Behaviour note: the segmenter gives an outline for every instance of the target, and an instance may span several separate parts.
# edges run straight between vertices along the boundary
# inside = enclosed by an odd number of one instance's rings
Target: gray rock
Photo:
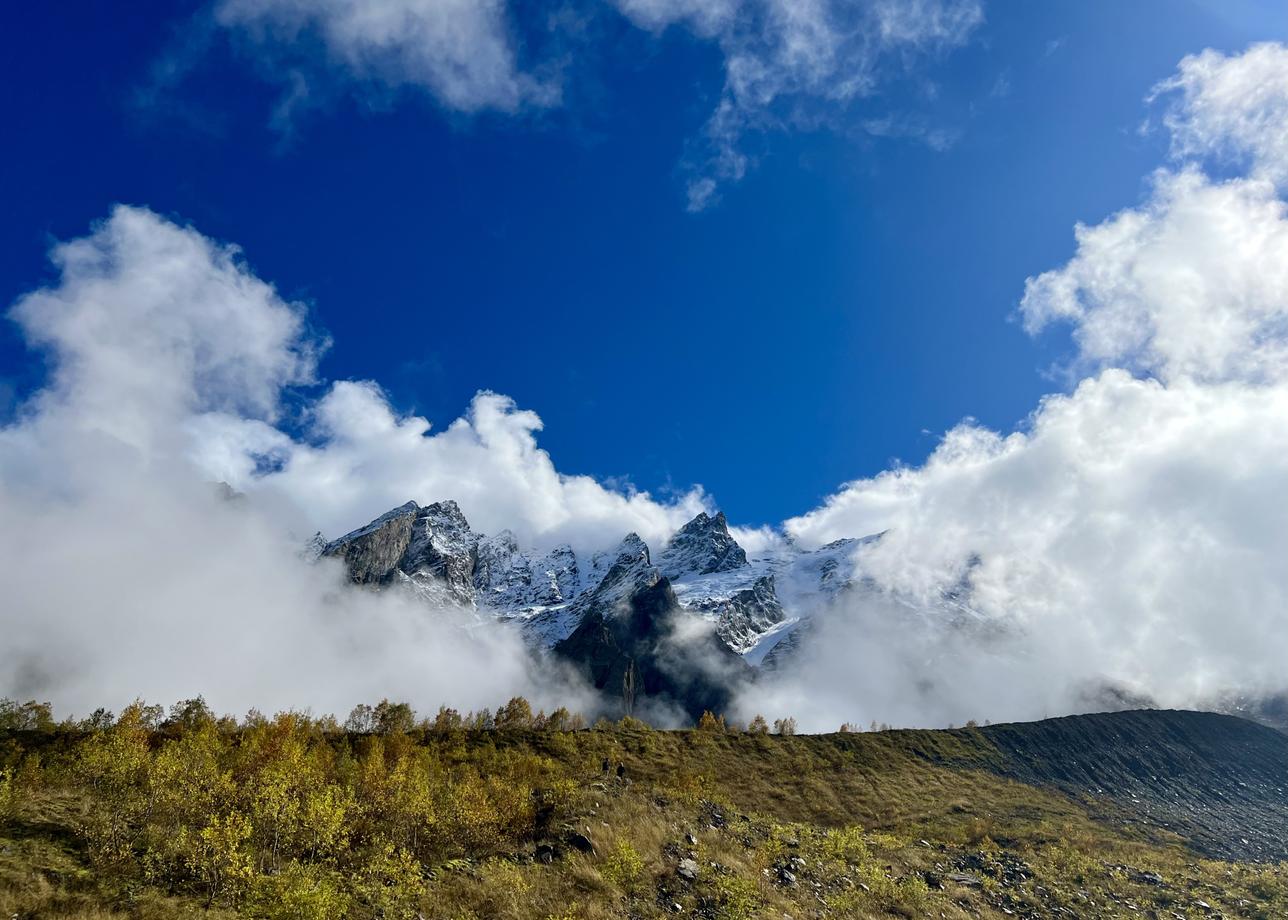
[[[430,601],[473,606],[475,601],[473,578],[479,537],[472,532],[458,505],[453,501],[439,502],[422,508],[413,501],[382,515],[367,525],[328,544],[320,555],[342,559],[353,583],[377,586],[402,582]]]
[[[746,553],[729,532],[725,515],[721,512],[712,517],[702,512],[676,532],[658,558],[658,564],[669,578],[677,579],[690,575],[697,575],[728,571],[748,565]]]

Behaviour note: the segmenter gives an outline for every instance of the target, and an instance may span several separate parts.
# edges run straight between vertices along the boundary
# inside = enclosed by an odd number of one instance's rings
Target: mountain
[[[1252,721],[1216,713],[1166,710],[1135,710],[1081,715],[985,727],[977,731],[1000,755],[979,759],[978,766],[1024,784],[1056,787],[1075,799],[1090,802],[1112,820],[1180,834],[1198,851],[1214,859],[1288,860],[1288,736]]]
[[[523,548],[510,530],[489,537],[473,531],[457,503],[447,500],[422,507],[413,501],[391,510],[362,527],[324,545],[319,555],[341,559],[354,583],[382,589],[397,585],[411,590],[431,607],[452,604],[514,624],[534,646],[551,649],[570,637],[587,616],[629,602],[634,593],[652,586],[652,571],[667,581],[678,609],[711,627],[725,646],[756,666],[777,643],[792,633],[821,604],[845,590],[853,576],[852,554],[861,541],[843,540],[809,553],[788,543],[751,558],[730,532],[724,513],[701,513],[680,528],[660,551],[654,567],[647,544],[636,534],[627,534],[617,546],[581,557],[567,544],[542,552]]]
[[[840,541],[810,553],[788,542],[751,558],[730,532],[724,513],[700,513],[676,532],[653,561],[648,545],[635,533],[625,535],[617,546],[581,557],[567,544],[540,552],[524,548],[508,529],[490,537],[473,531],[459,506],[450,499],[421,507],[414,500],[385,513],[364,526],[320,547],[315,537],[310,555],[340,559],[352,582],[378,590],[409,590],[431,610],[458,606],[516,627],[529,643],[575,665],[609,699],[630,711],[635,697],[654,706],[668,701],[691,713],[723,708],[730,687],[742,680],[785,638],[793,637],[783,648],[795,648],[794,632],[820,606],[847,588],[853,577],[852,556],[860,541]]]
[[[676,581],[686,576],[712,574],[734,570],[747,565],[747,555],[729,532],[723,511],[713,517],[702,512],[677,531],[659,557],[658,565],[667,576]]]

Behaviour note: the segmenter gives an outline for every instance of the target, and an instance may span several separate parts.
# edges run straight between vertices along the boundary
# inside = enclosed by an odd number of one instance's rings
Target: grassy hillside
[[[571,731],[568,719],[536,720],[517,702],[471,727],[449,712],[420,726],[400,707],[377,709],[362,733],[291,714],[241,723],[214,719],[200,705],[177,706],[168,717],[142,706],[80,726],[54,726],[37,711],[0,736],[0,918],[333,917],[569,918],[1044,917],[1288,917],[1288,865],[1204,858],[1150,809],[1148,775],[1170,800],[1198,777],[1208,777],[1199,793],[1222,804],[1201,822],[1208,841],[1238,839],[1251,810],[1269,835],[1288,825],[1288,811],[1271,781],[1288,767],[1288,738],[1240,721],[1187,713],[1126,714],[957,731],[892,731],[807,737],[708,730],[658,732],[635,722]],[[1079,792],[1099,763],[1095,788]]]

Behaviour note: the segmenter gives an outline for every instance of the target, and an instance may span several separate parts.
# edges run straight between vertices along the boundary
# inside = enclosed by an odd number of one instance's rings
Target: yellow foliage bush
[[[600,868],[601,875],[628,895],[637,893],[642,881],[645,869],[643,860],[632,844],[624,839],[619,839],[606,856]]]

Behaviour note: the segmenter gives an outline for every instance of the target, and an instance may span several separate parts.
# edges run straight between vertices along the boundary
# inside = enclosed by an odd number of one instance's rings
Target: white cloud
[[[514,634],[497,629],[457,630],[450,611],[434,614],[391,593],[379,595],[347,587],[337,566],[304,563],[298,537],[321,525],[333,535],[407,500],[458,499],[477,527],[510,526],[535,540],[603,548],[633,528],[656,543],[701,506],[700,490],[668,503],[608,490],[589,477],[562,476],[534,440],[541,421],[503,397],[481,393],[466,416],[434,436],[423,419],[397,416],[373,383],[336,382],[309,408],[307,441],[279,429],[283,388],[312,381],[319,341],[309,333],[301,307],[285,302],[241,262],[236,251],[140,208],[119,207],[86,237],[54,247],[57,283],[22,297],[10,312],[29,340],[50,357],[50,380],[0,431],[0,575],[6,589],[0,616],[0,696],[37,696],[82,713],[99,705],[119,706],[138,694],[162,702],[203,692],[217,708],[309,706],[342,711],[359,700],[403,696],[419,707],[495,705],[517,691],[550,703],[580,701],[579,690],[531,661]],[[219,477],[246,488],[246,500],[220,500],[210,481]]]
[[[750,164],[742,142],[747,133],[783,126],[795,109],[841,105],[874,92],[882,80],[882,66],[891,60],[962,45],[982,20],[982,8],[976,0],[917,0],[911,3],[886,0],[856,5],[835,0],[614,0],[619,9],[641,27],[659,31],[673,24],[689,27],[699,37],[718,41],[724,58],[725,81],[721,99],[704,128],[705,143],[688,188],[689,210],[701,210],[712,202],[722,184],[741,180]],[[948,135],[926,128],[916,135],[941,142]]]
[[[1255,44],[1242,54],[1228,56],[1211,49],[1182,59],[1177,74],[1155,87],[1152,97],[1170,96],[1173,104],[1163,119],[1171,134],[1173,155],[1182,158],[1220,157],[1248,166],[1252,177],[1263,178],[1282,186],[1288,185],[1288,49],[1277,43]]]
[[[1077,226],[1077,255],[1064,267],[1028,280],[1021,308],[1027,330],[1035,333],[1054,320],[1072,323],[1083,362],[1143,369],[1170,381],[1190,378],[1213,381],[1283,379],[1288,372],[1288,227],[1284,205],[1269,182],[1241,178],[1217,184],[1192,167],[1180,173],[1161,172],[1155,176],[1152,195],[1143,207],[1126,210],[1094,227]]]
[[[423,502],[455,498],[474,527],[490,534],[509,528],[525,543],[548,547],[566,541],[583,551],[607,548],[633,530],[655,549],[676,529],[707,505],[701,489],[694,489],[670,502],[659,502],[644,492],[626,493],[609,490],[591,477],[561,474],[535,440],[542,423],[535,413],[517,408],[510,398],[492,393],[477,394],[466,415],[436,434],[430,434],[428,421],[417,416],[398,417],[376,385],[366,382],[339,382],[315,405],[313,431],[316,444],[284,443],[277,447],[284,462],[280,472],[256,478],[248,467],[227,470],[229,481],[253,494],[286,496],[333,536],[411,498]]]
[[[273,51],[290,53],[312,38],[319,39],[331,64],[357,79],[378,81],[392,87],[413,86],[429,91],[446,107],[466,113],[488,108],[512,113],[525,104],[548,105],[558,101],[558,86],[521,70],[504,0],[225,0],[220,0],[215,11],[217,22],[254,39]]]
[[[893,603],[878,617],[869,609],[842,610],[828,626],[855,651],[847,667],[816,662],[814,690],[837,701],[878,647],[897,660],[916,661],[858,703],[884,721],[883,705],[907,719],[1029,717],[1097,705],[1085,690],[1104,683],[1151,696],[1165,705],[1195,705],[1229,692],[1288,691],[1281,663],[1288,655],[1288,539],[1282,510],[1288,495],[1288,217],[1258,154],[1250,162],[1251,176],[1215,182],[1192,165],[1156,174],[1148,200],[1093,227],[1077,228],[1077,252],[1066,266],[1028,280],[1021,310],[1031,332],[1057,321],[1072,324],[1079,364],[1092,372],[1070,393],[1046,397],[1022,430],[1004,436],[967,421],[949,433],[924,464],[849,483],[822,507],[787,524],[788,531],[807,544],[888,529],[885,539],[862,550],[860,564]],[[1206,54],[1183,61],[1180,80],[1195,80],[1196,60],[1240,74],[1252,66],[1273,86],[1288,76],[1288,54],[1259,45],[1244,60]],[[914,611],[930,611],[966,577],[980,625],[924,621]],[[1250,135],[1245,118],[1203,108],[1204,149],[1220,151]],[[1239,95],[1217,93],[1204,104],[1241,108]],[[1176,121],[1180,147],[1191,150],[1193,124]],[[978,656],[999,665],[981,669],[963,664]],[[787,701],[796,689],[788,682],[776,691]]]
[[[673,24],[684,23],[700,36],[712,37],[731,25],[746,0],[614,0],[615,5],[629,18],[640,27],[654,31],[661,31]]]

